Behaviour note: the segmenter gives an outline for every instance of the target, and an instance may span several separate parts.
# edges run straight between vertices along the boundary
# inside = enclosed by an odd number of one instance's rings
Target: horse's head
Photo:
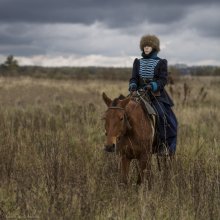
[[[104,101],[108,108],[103,118],[105,121],[105,130],[107,138],[107,142],[105,148],[107,151],[111,151],[111,149],[115,150],[115,146],[118,140],[125,134],[127,129],[130,128],[130,125],[127,118],[125,108],[128,103],[130,100],[130,98],[124,98],[122,99],[121,95],[118,99],[111,100],[104,92],[102,96]]]

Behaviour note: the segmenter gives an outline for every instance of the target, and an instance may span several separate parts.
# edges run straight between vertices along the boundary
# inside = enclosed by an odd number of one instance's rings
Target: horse
[[[131,160],[135,159],[138,161],[139,169],[137,184],[139,185],[143,183],[145,174],[148,182],[148,188],[151,189],[151,180],[152,176],[151,163],[153,151],[153,145],[155,129],[155,119],[149,115],[146,115],[140,103],[135,101],[133,98],[129,97],[122,99],[118,98],[111,100],[103,91],[102,97],[104,101],[108,108],[106,110],[103,118],[105,122],[105,129],[107,138],[105,148],[109,149],[114,148],[120,157],[121,183],[128,185],[128,179],[129,168]]]

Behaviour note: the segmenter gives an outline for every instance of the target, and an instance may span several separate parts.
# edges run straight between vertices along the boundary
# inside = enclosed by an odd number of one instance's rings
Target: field
[[[100,219],[109,220],[182,219],[220,219],[220,94],[220,77],[194,77],[182,78],[171,88],[166,88],[172,95],[176,105],[174,109],[179,122],[179,133],[175,165],[168,171],[163,168],[160,173],[154,156],[153,161],[153,189],[149,192],[146,185],[136,186],[137,171],[135,160],[131,165],[131,169],[128,187],[121,187],[118,180],[119,174],[118,169],[119,159],[116,155],[103,152],[103,147],[105,139],[103,122],[101,118],[106,108],[101,98],[101,94],[104,90],[112,99],[121,93],[127,95],[127,81],[81,80],[68,80],[34,79],[26,77],[16,78],[9,78],[1,77],[0,82],[0,219]]]

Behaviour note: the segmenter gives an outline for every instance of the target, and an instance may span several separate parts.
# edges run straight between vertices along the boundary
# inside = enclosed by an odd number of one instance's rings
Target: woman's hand
[[[130,95],[132,96],[136,96],[137,95],[137,91],[130,91]]]
[[[148,84],[143,88],[147,91],[151,91],[152,89],[152,88],[151,84]]]

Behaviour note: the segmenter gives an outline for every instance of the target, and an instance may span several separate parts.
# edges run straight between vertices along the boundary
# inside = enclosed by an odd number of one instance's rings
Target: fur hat
[[[157,37],[154,35],[146,35],[142,36],[142,37],[140,41],[140,47],[141,51],[143,51],[145,46],[149,46],[156,50],[158,53],[160,50],[160,42],[158,38],[159,37]]]

